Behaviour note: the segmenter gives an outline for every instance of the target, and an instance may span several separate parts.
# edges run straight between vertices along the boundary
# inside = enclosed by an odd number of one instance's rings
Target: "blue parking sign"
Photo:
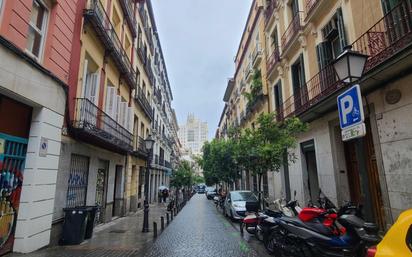
[[[363,110],[362,99],[359,85],[355,85],[350,88],[341,94],[337,97],[337,101],[341,130],[346,128],[351,127],[364,122],[364,114]]]

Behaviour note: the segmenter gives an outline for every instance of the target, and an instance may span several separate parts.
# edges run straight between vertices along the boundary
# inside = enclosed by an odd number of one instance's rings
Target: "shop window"
[[[29,23],[28,37],[27,44],[27,51],[34,57],[39,60],[43,52],[43,48],[46,31],[48,11],[45,5],[39,0],[34,0],[33,3]]]
[[[87,187],[88,183],[89,165],[89,157],[73,154],[72,154],[71,158],[69,179],[68,180],[68,185],[66,201],[66,207],[86,206]]]

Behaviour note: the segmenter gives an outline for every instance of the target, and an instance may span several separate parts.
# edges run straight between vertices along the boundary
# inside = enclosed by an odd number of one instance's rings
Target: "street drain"
[[[125,230],[113,230],[108,233],[124,233],[127,231]]]

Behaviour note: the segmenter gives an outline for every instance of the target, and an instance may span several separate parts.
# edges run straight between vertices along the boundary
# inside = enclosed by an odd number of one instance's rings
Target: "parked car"
[[[246,215],[246,202],[258,202],[258,200],[255,194],[250,191],[230,191],[226,198],[224,206],[224,214],[234,220],[238,220],[243,219]]]
[[[367,257],[401,257],[412,256],[412,209],[409,209],[401,214],[394,225],[388,231],[381,242],[375,247],[369,248],[367,253]]]
[[[212,187],[207,187],[206,190],[206,197],[208,200],[212,200],[214,197],[215,196],[217,195],[217,191],[216,188]]]
[[[196,190],[198,194],[204,194],[206,191],[206,185],[198,185],[197,188],[197,190]]]

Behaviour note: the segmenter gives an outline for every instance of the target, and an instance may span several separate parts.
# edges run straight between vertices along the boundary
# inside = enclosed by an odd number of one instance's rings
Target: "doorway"
[[[99,164],[97,172],[96,189],[96,196],[95,203],[99,208],[99,212],[98,210],[96,218],[95,222],[96,224],[100,224],[105,222],[105,217],[107,193],[108,174],[109,166],[109,161],[99,160]]]
[[[122,215],[123,203],[123,166],[119,165],[116,165],[115,172],[115,176],[114,193],[113,195],[114,203],[112,211],[112,216],[114,217],[118,217]]]
[[[317,202],[320,193],[318,173],[317,167],[315,147],[314,140],[309,140],[301,144],[301,149],[304,156],[306,168],[306,176],[304,176],[304,183],[306,191],[309,193],[310,198],[309,200],[313,203]]]
[[[383,207],[383,203],[376,157],[369,118],[365,119],[366,131],[366,136],[362,138],[349,141],[344,143],[344,147],[349,185],[351,200],[354,203],[363,205],[365,218],[368,221],[377,223],[381,228],[385,228],[385,216]]]

